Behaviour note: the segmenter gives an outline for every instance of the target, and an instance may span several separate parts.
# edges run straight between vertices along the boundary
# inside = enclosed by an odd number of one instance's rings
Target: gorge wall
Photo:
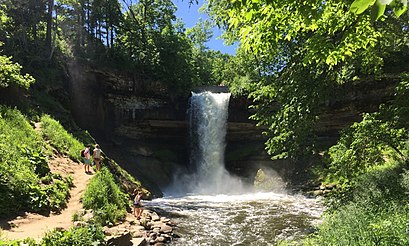
[[[79,126],[91,132],[101,146],[104,152],[114,159],[126,170],[150,188],[159,192],[171,183],[173,174],[181,170],[188,170],[189,156],[189,143],[187,113],[188,102],[190,95],[174,96],[165,88],[159,84],[149,81],[145,78],[140,78],[115,71],[105,71],[71,61],[69,65],[70,80],[69,87],[72,114]],[[255,126],[255,122],[249,121],[248,116],[252,113],[248,111],[249,101],[245,98],[238,98],[232,97],[230,101],[226,151],[226,169],[233,173],[241,176],[252,182],[257,170],[262,167],[270,168],[275,170],[284,177],[289,177],[301,170],[285,161],[271,161],[264,149],[265,137],[261,134],[262,130]],[[345,94],[341,91],[328,102],[318,124],[320,141],[326,144],[333,144],[338,137],[339,130],[360,118],[360,113],[374,111],[380,103],[388,100],[393,94],[393,90],[396,78],[374,83],[369,81],[371,90],[366,90],[362,88],[348,88],[349,93]]]

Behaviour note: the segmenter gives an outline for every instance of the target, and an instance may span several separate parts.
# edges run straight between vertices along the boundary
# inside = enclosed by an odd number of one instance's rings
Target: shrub
[[[366,172],[371,168],[375,166],[379,166],[385,164],[385,158],[386,150],[394,150],[400,154],[402,152],[398,149],[402,148],[400,141],[404,135],[404,129],[394,129],[388,122],[384,122],[376,118],[377,114],[365,114],[363,119],[360,123],[355,123],[343,133],[337,144],[331,147],[329,151],[330,160],[328,182],[338,182],[341,188],[344,185],[351,185],[357,177]]]
[[[17,63],[13,63],[9,57],[3,56],[0,55],[0,89],[8,87],[12,85],[16,85],[23,88],[28,89],[31,84],[35,82],[34,78],[31,76],[27,74],[23,75],[22,76],[20,72],[22,68],[22,66],[21,65]]]
[[[36,189],[35,187],[39,188],[38,183],[39,179],[38,174],[43,174],[47,171],[43,169],[45,161],[43,151],[46,150],[44,145],[42,144],[41,137],[35,132],[26,119],[18,110],[0,106],[0,192],[2,195],[2,199],[0,199],[0,217],[13,212],[17,211],[23,207],[32,207],[28,198]]]
[[[41,137],[32,127],[24,116],[18,110],[0,106],[0,192],[1,196],[0,203],[0,217],[22,210],[40,212],[45,212],[50,210],[57,211],[65,206],[70,184],[72,185],[72,180],[66,179],[56,176],[51,175],[48,167],[47,158],[49,151]]]
[[[409,237],[407,231],[409,223],[409,207],[406,202],[409,197],[405,192],[407,188],[408,172],[400,173],[401,165],[373,170],[360,177],[356,183],[355,188],[350,190],[350,195],[348,200],[344,200],[335,210],[330,210],[326,217],[324,222],[316,233],[303,242],[303,245],[392,245],[409,245]]]
[[[86,209],[93,209],[95,221],[104,225],[110,223],[114,223],[125,216],[128,203],[127,196],[122,192],[117,184],[116,184],[112,175],[106,168],[102,168],[92,179],[86,189],[83,200],[83,204]]]
[[[9,240],[11,241],[4,240],[0,238],[0,245],[3,246],[19,246],[23,245],[30,246],[36,246],[38,245],[35,240],[31,238],[27,238],[23,240]],[[0,235],[1,237],[1,232]]]
[[[61,246],[84,245],[104,245],[104,235],[100,226],[92,224],[90,224],[84,227],[74,227],[67,231],[63,231],[55,229],[47,233],[41,241],[41,245],[54,246]]]

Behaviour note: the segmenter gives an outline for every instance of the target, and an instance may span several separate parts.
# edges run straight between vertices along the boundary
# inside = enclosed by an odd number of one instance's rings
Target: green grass
[[[43,115],[41,118],[41,133],[45,139],[49,140],[51,145],[56,148],[59,153],[68,155],[70,158],[79,162],[81,161],[80,151],[85,148],[83,144],[75,138],[72,134],[68,133],[60,123],[52,118],[48,115]]]
[[[55,176],[50,176],[50,170],[48,166],[47,158],[51,155],[50,147],[45,143],[39,134],[35,131],[26,118],[19,110],[6,107],[0,105],[0,192],[1,196],[0,203],[0,217],[6,216],[21,210],[39,212],[58,211],[66,205],[70,183],[68,180]],[[42,184],[42,180],[48,181]]]
[[[403,170],[403,163],[393,165],[388,165],[374,169],[361,176],[352,189],[341,200],[339,196],[331,208],[325,217],[324,223],[320,225],[318,231],[299,245],[343,245],[383,245],[387,246],[392,245],[409,245],[409,172]]]
[[[122,192],[120,188],[116,183],[113,176],[107,168],[103,167],[92,179],[88,185],[83,198],[83,205],[85,209],[94,209],[94,221],[99,224],[103,225],[116,223],[119,220],[124,218],[126,214],[126,210],[128,206],[128,198],[125,193]]]

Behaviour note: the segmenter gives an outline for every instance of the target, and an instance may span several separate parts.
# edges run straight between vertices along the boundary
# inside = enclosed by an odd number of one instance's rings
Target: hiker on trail
[[[100,170],[101,154],[101,150],[99,144],[95,144],[95,147],[93,151],[93,159],[95,163],[96,167],[96,171],[99,171]]]
[[[134,208],[134,216],[138,219],[140,219],[141,215],[143,211],[143,204],[142,206],[141,200],[143,193],[144,192],[135,190],[134,192],[135,196],[133,204]]]
[[[92,145],[88,144],[84,151],[83,157],[84,165],[84,169],[85,173],[89,174],[90,172],[91,174],[90,167],[90,163],[91,165],[90,158],[90,154],[91,146]]]

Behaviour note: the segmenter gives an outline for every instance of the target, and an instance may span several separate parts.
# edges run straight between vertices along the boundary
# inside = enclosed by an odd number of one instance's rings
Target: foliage
[[[50,153],[46,146],[37,132],[33,129],[25,118],[18,110],[0,106],[0,165],[0,190],[2,197],[0,204],[0,216],[4,216],[22,209],[29,211],[45,212],[50,211],[58,211],[65,206],[68,195],[70,181],[57,176],[51,176],[46,184],[41,184],[41,180],[50,175],[48,166],[47,157]]]
[[[83,245],[104,245],[104,235],[101,227],[97,225],[93,224],[88,225],[83,227],[73,227],[67,231],[63,231],[56,229],[49,232],[43,237],[41,241],[41,245],[54,246],[60,246]]]
[[[10,57],[2,56],[0,54],[0,89],[8,87],[12,85],[15,85],[26,89],[30,87],[29,86],[35,82],[34,78],[27,74],[23,75],[21,75],[21,71],[22,67],[18,63],[14,63],[12,62]]]
[[[1,239],[1,231],[0,234],[0,245],[5,246],[22,246],[20,245],[34,246],[38,245],[36,241],[35,240],[31,238],[27,238],[23,240],[5,240]]]
[[[337,180],[342,184],[352,182],[353,179],[366,172],[370,168],[377,165],[385,165],[387,149],[399,151],[402,147],[401,141],[404,139],[404,129],[394,129],[390,123],[376,119],[375,114],[365,114],[362,121],[358,123],[354,123],[348,130],[344,132],[337,144],[331,147],[329,151],[330,160],[331,162],[329,167],[330,177]]]
[[[310,154],[314,143],[314,127],[322,107],[329,101],[340,85],[347,83],[359,83],[359,78],[371,74],[380,75],[385,60],[391,58],[391,54],[399,50],[405,54],[408,49],[407,43],[400,40],[407,40],[408,35],[405,22],[408,18],[402,16],[401,20],[396,20],[389,12],[385,12],[385,22],[373,24],[369,13],[356,14],[350,11],[350,2],[337,0],[323,1],[280,1],[282,2],[212,0],[209,4],[209,11],[214,20],[220,25],[226,27],[225,35],[230,41],[241,40],[241,50],[249,57],[254,57],[254,65],[260,77],[258,80],[250,80],[249,92],[254,102],[255,114],[252,118],[268,128],[266,148],[273,158],[294,158],[304,153]]]
[[[402,81],[397,85],[396,90],[395,96],[391,103],[383,105],[381,105],[380,110],[382,117],[391,122],[397,127],[409,129],[409,74],[405,72],[402,76]]]
[[[97,174],[90,182],[86,190],[84,195],[83,202],[84,208],[94,210],[94,217],[95,221],[103,225],[116,222],[121,219],[125,216],[128,202],[127,196],[121,191],[119,187],[116,183],[111,173],[104,167]]]
[[[74,138],[72,134],[68,133],[60,123],[52,118],[48,115],[43,115],[41,118],[41,133],[45,139],[50,140],[50,144],[57,149],[59,153],[66,154],[72,159],[80,162],[81,160],[80,154],[80,150],[85,148],[83,144]]]
[[[386,6],[389,5],[392,9],[397,17],[401,16],[407,9],[407,1],[399,0],[356,0],[352,3],[351,7],[351,11],[357,14],[361,14],[362,13],[370,7],[372,7],[371,10],[371,14],[372,20],[378,20],[384,13],[386,9]]]
[[[408,174],[407,172],[401,173],[400,165],[389,167],[376,169],[361,177],[349,196],[349,200],[343,203],[335,210],[330,210],[327,215],[324,222],[316,233],[310,236],[307,240],[302,245],[407,245],[409,241],[407,234],[407,226],[409,222],[409,207],[407,202],[408,196],[405,191],[408,189],[406,181]]]

